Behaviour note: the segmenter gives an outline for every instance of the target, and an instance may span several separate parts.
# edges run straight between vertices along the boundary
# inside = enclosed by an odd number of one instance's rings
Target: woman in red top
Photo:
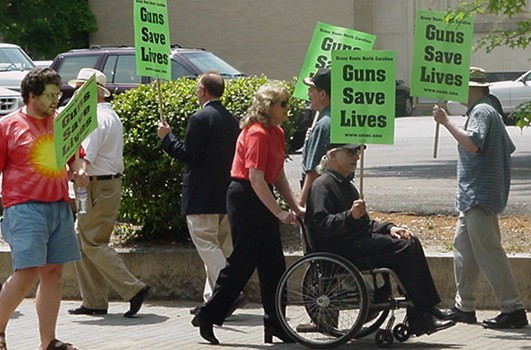
[[[299,207],[291,190],[284,171],[285,148],[284,131],[279,125],[287,120],[289,94],[281,84],[269,84],[260,87],[256,93],[253,102],[240,122],[242,130],[238,139],[231,172],[232,179],[227,196],[227,208],[234,249],[225,267],[220,273],[211,298],[202,307],[192,322],[194,326],[200,326],[200,335],[212,344],[220,344],[213,332],[213,324],[222,325],[233,302],[257,268],[260,283],[262,302],[264,310],[265,343],[271,343],[273,335],[285,342],[294,342],[281,328],[275,308],[275,294],[278,283],[285,269],[285,263],[280,236],[279,221],[288,224],[297,224],[296,215],[302,215],[304,209]],[[284,211],[278,204],[272,192],[273,186],[294,212]]]

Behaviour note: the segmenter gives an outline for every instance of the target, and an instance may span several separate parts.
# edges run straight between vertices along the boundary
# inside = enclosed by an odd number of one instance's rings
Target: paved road
[[[253,349],[263,350],[268,349],[297,350],[305,349],[301,344],[263,344],[262,309],[256,304],[250,304],[235,313],[222,328],[215,328],[216,335],[222,343],[217,347],[208,344],[199,337],[197,329],[190,325],[191,317],[189,310],[196,303],[184,302],[148,302],[142,309],[137,318],[131,319],[123,318],[122,313],[129,308],[127,303],[115,302],[111,304],[108,316],[76,316],[68,315],[66,310],[79,305],[79,301],[64,301],[60,311],[57,336],[60,339],[74,343],[83,350],[152,350],[157,349],[174,350]],[[515,330],[498,331],[485,329],[478,324],[472,325],[460,324],[449,329],[427,336],[412,338],[406,342],[393,344],[393,349],[422,349],[441,350],[446,349],[463,350],[477,349],[486,350],[516,349],[531,350],[531,327]],[[7,341],[10,350],[33,349],[38,348],[38,332],[33,300],[27,298],[17,310],[7,329]],[[337,349],[377,349],[372,334],[366,338],[347,344]],[[479,311],[478,319],[495,316],[495,311]]]
[[[455,141],[445,129],[441,128],[437,159],[433,158],[434,123],[432,117],[409,117],[396,119],[395,136],[395,145],[369,145],[365,155],[363,193],[371,209],[381,211],[412,211],[420,213],[455,213],[453,205],[456,185],[456,163],[457,153]],[[508,206],[504,214],[531,214],[531,128],[527,128],[522,131],[515,127],[507,127],[518,150],[513,154],[512,183]],[[292,160],[287,163],[286,172],[293,189],[298,191],[300,174],[300,155],[292,155]],[[464,117],[451,117],[456,123],[464,124]],[[360,187],[359,169],[356,186]]]

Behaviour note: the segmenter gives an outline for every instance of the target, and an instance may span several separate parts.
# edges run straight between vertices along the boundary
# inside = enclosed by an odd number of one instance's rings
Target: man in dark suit
[[[219,99],[222,95],[225,87],[223,78],[215,71],[207,71],[198,79],[196,94],[202,109],[194,113],[189,119],[184,142],[180,140],[171,132],[171,128],[165,120],[159,124],[158,135],[162,142],[162,149],[169,155],[187,165],[183,179],[181,214],[186,215],[187,224],[192,240],[203,262],[207,276],[203,295],[204,301],[208,300],[214,288],[219,272],[226,265],[226,259],[232,251],[232,243],[226,209],[226,196],[230,178],[230,172],[239,130],[238,121],[222,104]],[[235,301],[229,314],[248,301],[243,292]],[[199,308],[193,308],[190,313],[195,314]]]

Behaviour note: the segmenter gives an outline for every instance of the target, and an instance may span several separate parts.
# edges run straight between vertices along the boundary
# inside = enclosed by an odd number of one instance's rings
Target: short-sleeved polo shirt
[[[269,184],[275,183],[281,174],[283,167],[285,155],[285,149],[284,132],[282,128],[278,126],[265,126],[257,122],[242,130],[237,140],[235,156],[232,165],[231,174],[232,178],[249,180],[249,168],[257,169],[263,171],[265,181]]]
[[[320,111],[320,115],[319,119],[312,129],[310,134],[305,141],[302,153],[302,173],[304,174],[314,170],[318,166],[323,155],[325,155],[327,147],[330,141],[330,108],[327,107]]]
[[[472,153],[458,145],[459,156],[457,166],[458,185],[456,199],[456,208],[460,211],[465,211],[478,205],[484,206],[499,214],[505,209],[509,193],[511,177],[511,154],[517,149],[509,136],[501,117],[489,103],[488,99],[482,98],[469,108],[467,112],[468,118],[464,127],[467,134],[479,148],[478,152]]]

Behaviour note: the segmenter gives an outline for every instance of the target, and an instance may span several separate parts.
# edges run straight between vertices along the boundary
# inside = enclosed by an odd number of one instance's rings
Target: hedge
[[[159,119],[159,105],[156,83],[149,85],[143,85],[119,95],[113,101],[113,107],[121,118],[124,128],[124,156],[125,170],[123,178],[122,203],[118,220],[124,223],[117,233],[124,239],[139,241],[150,241],[181,242],[189,239],[184,217],[180,214],[181,192],[181,182],[184,168],[184,164],[172,159],[161,150],[157,131]],[[199,108],[199,103],[195,95],[196,80],[184,78],[175,81],[161,82],[160,86],[164,116],[172,127],[173,133],[183,139],[188,118]],[[266,76],[226,79],[226,89],[221,102],[237,117],[241,117],[249,106],[258,87],[268,81]],[[304,101],[292,98],[291,103],[290,119],[283,125],[288,140],[295,128],[296,117],[304,107]],[[292,94],[294,87],[294,81],[282,81]]]

